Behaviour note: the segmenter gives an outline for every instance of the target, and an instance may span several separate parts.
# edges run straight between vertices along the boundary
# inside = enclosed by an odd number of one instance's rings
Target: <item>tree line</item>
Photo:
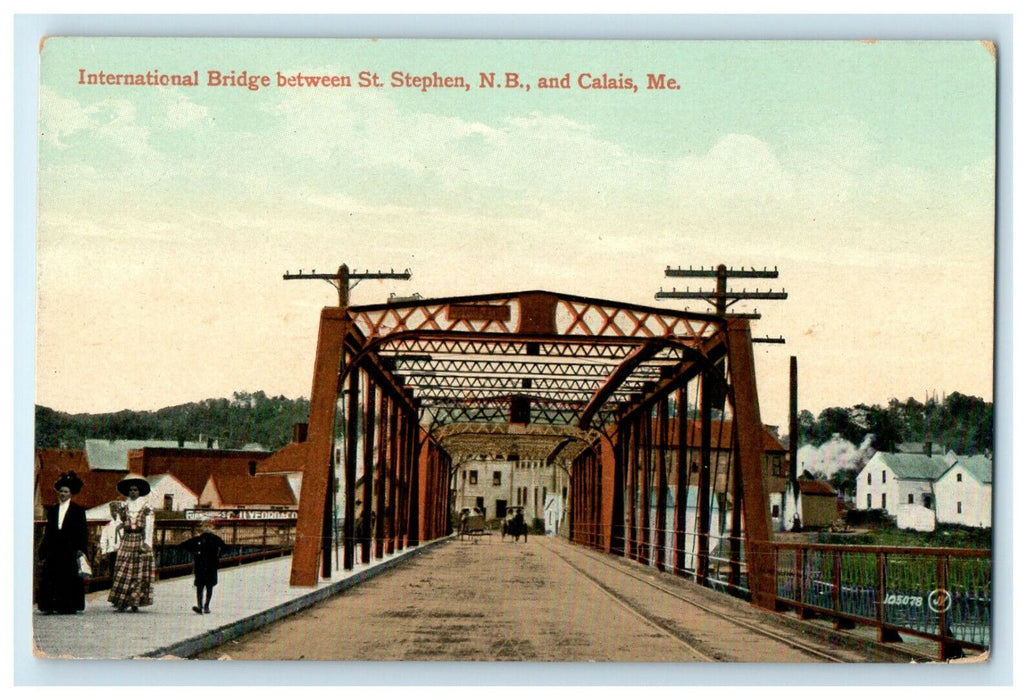
[[[263,391],[253,392],[234,392],[233,398],[210,399],[151,411],[124,411],[101,414],[69,414],[36,405],[36,446],[42,448],[62,447],[82,449],[86,439],[195,440],[202,436],[216,440],[223,449],[236,449],[255,442],[270,450],[280,449],[292,441],[294,424],[308,421],[309,401],[304,398],[268,397]],[[830,407],[815,416],[807,410],[799,412],[799,444],[821,445],[837,434],[859,446],[867,435],[872,435],[872,448],[882,451],[895,451],[900,444],[933,441],[961,455],[981,453],[993,449],[993,405],[979,398],[955,392],[943,398],[931,398],[921,402],[913,398],[903,401],[892,399],[887,406],[858,404],[852,407]]]
[[[980,398],[955,392],[939,399],[935,397],[922,402],[911,397],[904,402],[894,398],[885,406],[858,404],[852,407],[833,407],[825,409],[816,417],[808,411],[799,412],[799,444],[821,445],[837,434],[856,445],[860,445],[867,435],[872,435],[872,447],[877,451],[893,452],[903,443],[918,443],[933,442],[960,455],[978,454],[993,449],[993,404]]]
[[[237,449],[254,442],[273,452],[292,442],[295,423],[308,422],[309,402],[306,398],[289,399],[283,396],[269,397],[262,391],[254,392],[234,392],[233,398],[210,399],[151,411],[123,411],[100,414],[70,414],[37,405],[35,411],[36,423],[35,442],[37,448],[57,448],[84,449],[86,438],[97,439],[194,441],[207,438],[216,441],[221,449]]]

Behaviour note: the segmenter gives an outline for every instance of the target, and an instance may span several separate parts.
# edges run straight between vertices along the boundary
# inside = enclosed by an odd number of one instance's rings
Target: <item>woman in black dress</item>
[[[78,494],[82,487],[82,482],[74,472],[66,472],[56,481],[54,487],[58,494],[58,504],[46,507],[46,524],[39,552],[41,563],[37,603],[39,610],[45,613],[71,614],[85,609],[84,583],[79,573],[78,557],[87,551],[88,533],[85,509],[72,501],[72,496]]]

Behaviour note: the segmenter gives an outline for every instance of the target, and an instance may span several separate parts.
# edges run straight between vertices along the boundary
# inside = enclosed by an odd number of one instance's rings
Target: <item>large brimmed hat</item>
[[[59,490],[64,487],[68,487],[72,495],[74,495],[79,493],[83,485],[83,483],[75,472],[69,471],[69,472],[61,474],[57,481],[55,482],[54,487],[55,490]]]
[[[129,488],[133,486],[138,487],[140,496],[146,496],[150,491],[150,484],[144,479],[137,476],[132,476],[120,480],[117,484],[117,490],[123,495],[128,496]]]

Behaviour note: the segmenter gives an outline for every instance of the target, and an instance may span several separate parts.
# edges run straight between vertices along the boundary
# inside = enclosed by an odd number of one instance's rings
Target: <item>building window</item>
[[[885,494],[881,494],[881,507],[882,509],[886,509],[886,494],[884,493]]]
[[[772,505],[771,517],[775,518],[779,517],[779,505],[775,504]]]
[[[886,470],[883,470],[882,473],[882,483],[886,483]]]
[[[907,499],[908,504],[913,504],[914,502],[914,494],[908,494]]]
[[[164,510],[173,510],[173,495],[167,493],[164,497]]]
[[[866,499],[867,497],[867,509],[871,510],[872,506],[872,494],[867,494]]]
[[[567,502],[568,490],[566,486],[565,485],[562,489],[562,499],[565,504]]]
[[[502,478],[502,471],[493,471],[492,484],[494,486],[500,486]]]
[[[960,501],[958,502],[957,503],[957,512],[958,514],[962,514],[962,502]]]
[[[959,472],[956,476],[957,483],[958,482],[962,482],[962,474],[960,473]]]
[[[533,502],[537,504],[538,502],[538,487],[534,487],[534,500]]]
[[[469,473],[469,483],[472,485],[476,485],[478,482],[478,472],[475,470],[471,470]]]
[[[872,475],[873,474],[869,473],[867,475],[867,484],[870,485],[872,484]]]
[[[781,476],[782,472],[781,463],[781,457],[777,455],[772,458],[772,474],[775,476]]]

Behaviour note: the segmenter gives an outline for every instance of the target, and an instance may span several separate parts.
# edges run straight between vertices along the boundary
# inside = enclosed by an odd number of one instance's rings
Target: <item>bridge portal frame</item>
[[[705,392],[715,382],[728,393],[734,421],[735,491],[742,494],[745,551],[752,602],[767,608],[775,605],[774,555],[771,548],[756,380],[748,321],[533,291],[323,309],[316,351],[307,436],[261,465],[264,472],[289,461],[304,466],[291,585],[312,586],[330,574],[329,521],[333,479],[333,450],[337,403],[344,394],[345,454],[345,568],[353,567],[355,478],[360,442],[365,475],[363,530],[374,534],[373,557],[442,536],[448,532],[450,456],[435,436],[435,428],[457,421],[491,420],[509,406],[509,422],[566,425],[601,436],[590,448],[576,440],[559,441],[549,458],[560,459],[565,449],[571,464],[570,539],[645,562],[651,544],[659,551],[665,523],[657,522],[652,533],[648,522],[650,470],[662,474],[662,455],[652,462],[654,443],[666,445],[671,422],[677,424],[676,532],[677,551],[684,550],[687,386],[700,375]],[[426,351],[430,364],[460,355],[455,376],[477,376],[478,386],[436,381],[434,372],[400,371],[397,360],[417,361],[416,350]],[[555,383],[563,397],[550,397],[549,375],[586,377],[585,367],[610,362],[595,384]],[[513,364],[516,353],[523,362],[548,359],[538,394],[526,390],[538,381]],[[714,367],[726,357],[729,363],[729,383]],[[675,396],[678,414],[673,422],[666,409],[669,396]],[[703,499],[709,457],[705,448],[700,488]],[[366,562],[372,554],[367,533],[359,556]],[[360,412],[359,391],[365,386],[365,406]],[[639,492],[641,503],[625,496]],[[511,389],[497,387],[512,379]],[[659,555],[653,565],[665,567]]]

